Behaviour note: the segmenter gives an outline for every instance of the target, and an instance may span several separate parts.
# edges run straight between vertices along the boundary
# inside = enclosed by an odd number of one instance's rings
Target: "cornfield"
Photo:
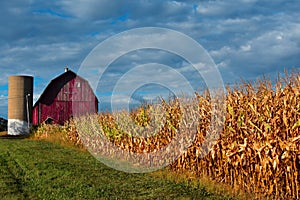
[[[300,184],[300,103],[300,76],[298,74],[285,78],[281,78],[273,89],[272,81],[264,80],[256,81],[256,85],[247,83],[233,89],[227,88],[227,113],[224,128],[220,138],[210,153],[205,157],[201,159],[197,157],[198,145],[197,141],[189,148],[187,154],[178,159],[178,162],[173,163],[171,167],[175,170],[190,170],[200,175],[207,175],[220,182],[223,182],[260,196],[264,196],[281,199],[300,199]],[[205,127],[201,127],[199,135],[204,134]],[[211,112],[209,106],[201,109],[207,109],[207,113]]]
[[[83,144],[79,136],[73,119],[70,119],[62,126],[55,124],[49,124],[43,123],[36,127],[33,127],[31,131],[31,136],[29,136],[33,139],[43,140],[47,140],[53,142],[66,145],[70,145],[75,146],[79,148],[84,148]]]
[[[254,83],[244,83],[231,88],[227,87],[225,123],[217,140],[211,148],[203,146],[208,140],[207,134],[212,118],[211,100],[208,92],[197,94],[193,102],[197,104],[197,113],[191,113],[191,119],[197,120],[197,132],[193,139],[192,145],[168,167],[175,171],[193,173],[199,176],[208,176],[212,179],[253,194],[259,197],[263,196],[274,199],[300,199],[300,193],[300,74],[296,73],[285,77],[279,77],[276,85],[266,79],[259,80]],[[75,121],[76,127],[87,133],[77,133],[72,129],[72,136],[74,141],[81,142],[89,149],[98,150],[107,155],[111,154],[110,149],[106,148],[101,149],[101,143],[104,138],[108,140],[125,151],[136,153],[148,153],[157,151],[166,146],[179,134],[177,130],[182,126],[183,117],[179,101],[175,98],[167,102],[162,99],[161,106],[165,113],[166,119],[157,133],[151,134],[146,137],[139,137],[129,132],[123,132],[116,122],[118,114],[102,113],[96,116],[88,116]],[[149,112],[154,109],[152,105],[146,105],[133,111],[129,114],[135,123],[142,127],[147,126],[150,122]],[[96,123],[103,131],[95,134],[95,127],[90,128],[91,123]],[[188,137],[188,129],[183,127],[182,132],[186,131],[186,136]],[[90,121],[96,117],[97,121]],[[138,161],[143,164],[143,159]]]

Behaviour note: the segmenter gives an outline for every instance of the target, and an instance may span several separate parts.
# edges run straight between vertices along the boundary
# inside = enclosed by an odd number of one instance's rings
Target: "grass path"
[[[88,153],[75,149],[64,147],[48,142],[25,139],[0,139],[0,195],[1,199],[227,199],[209,193],[203,188],[196,188],[190,187],[184,184],[179,184],[174,182],[156,178],[148,174],[130,174],[118,171],[107,167],[95,159]]]

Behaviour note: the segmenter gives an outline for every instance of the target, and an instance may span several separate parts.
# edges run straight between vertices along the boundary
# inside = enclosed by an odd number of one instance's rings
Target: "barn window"
[[[53,120],[54,122],[53,118],[49,117],[47,117],[47,118],[44,122],[47,124],[53,124]]]
[[[81,85],[80,82],[76,82],[76,87],[79,88],[80,88]]]

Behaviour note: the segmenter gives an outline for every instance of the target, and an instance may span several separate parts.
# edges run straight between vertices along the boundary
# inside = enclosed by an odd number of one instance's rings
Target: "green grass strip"
[[[89,153],[75,149],[64,147],[51,143],[43,141],[37,141],[26,139],[0,139],[0,195],[1,199],[228,199],[228,198],[217,196],[206,191],[205,188],[194,188],[187,185],[153,177],[148,174],[130,174],[118,171],[107,167],[93,157]]]

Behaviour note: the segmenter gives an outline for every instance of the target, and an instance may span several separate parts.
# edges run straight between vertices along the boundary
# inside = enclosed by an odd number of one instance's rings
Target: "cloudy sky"
[[[273,77],[287,69],[299,69],[300,61],[300,2],[296,0],[225,0],[204,0],[200,1],[190,0],[185,1],[133,0],[128,1],[106,0],[68,0],[46,1],[22,0],[0,1],[0,67],[1,71],[0,82],[0,117],[7,117],[7,104],[8,76],[24,74],[34,76],[34,97],[37,99],[51,79],[63,73],[64,68],[67,64],[74,72],[78,71],[83,61],[95,47],[106,39],[127,30],[144,27],[160,27],[178,31],[194,39],[206,50],[216,64],[225,84],[231,84],[242,79],[253,80],[264,74]],[[133,52],[129,52],[114,61],[111,66],[105,73],[105,77],[98,87],[97,95],[102,103],[112,94],[112,89],[125,72],[129,71],[136,66],[146,66],[150,70],[135,70],[136,76],[147,77],[148,71],[152,76],[153,66],[146,63],[158,63],[175,69],[189,79],[194,88],[201,87],[197,80],[202,78],[195,75],[191,70],[185,59],[161,50],[146,49]],[[135,93],[135,99],[150,99],[156,95],[155,91],[168,91],[168,86],[150,85],[148,84]],[[126,87],[123,92],[115,95],[122,101],[122,95],[126,95]],[[168,80],[166,73],[155,79]],[[174,44],[181,45],[180,41],[174,41]],[[130,79],[126,82],[130,85]],[[102,66],[98,63],[98,67]]]

